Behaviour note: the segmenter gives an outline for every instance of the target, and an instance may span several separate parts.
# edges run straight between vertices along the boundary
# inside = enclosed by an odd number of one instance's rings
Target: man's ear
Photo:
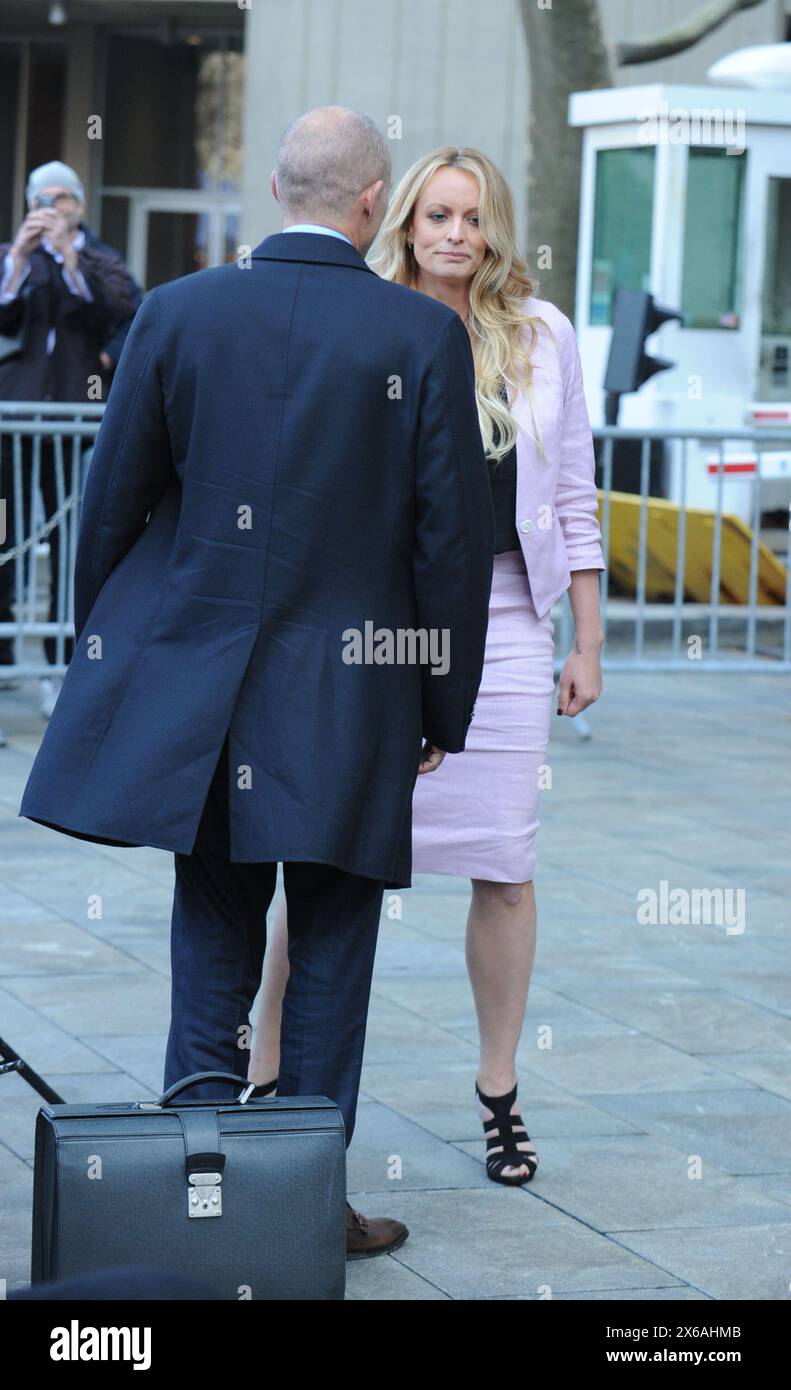
[[[374,216],[379,200],[380,195],[384,187],[384,181],[380,179],[370,186],[365,195],[365,207],[369,220]]]
[[[273,168],[270,178],[270,186],[273,198],[279,203],[279,199],[275,171]]]

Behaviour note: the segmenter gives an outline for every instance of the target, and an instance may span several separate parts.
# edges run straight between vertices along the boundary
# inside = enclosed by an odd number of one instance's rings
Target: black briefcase
[[[339,1300],[345,1295],[346,1154],[343,1121],[337,1105],[325,1097],[244,1098],[252,1088],[230,1073],[206,1072],[187,1077],[170,1088],[155,1102],[44,1105],[36,1120],[31,1279],[35,1285],[97,1270],[143,1263],[199,1278],[215,1290],[218,1299]],[[189,1100],[185,1094],[194,1084],[226,1081],[241,1090],[239,1099]]]

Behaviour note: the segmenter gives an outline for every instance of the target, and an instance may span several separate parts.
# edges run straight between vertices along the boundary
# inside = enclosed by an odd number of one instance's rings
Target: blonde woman
[[[579,355],[571,322],[555,305],[535,297],[535,285],[516,246],[513,198],[504,176],[488,157],[475,149],[446,146],[418,159],[399,183],[368,260],[377,274],[439,299],[459,313],[472,339],[480,430],[490,463],[496,522],[496,543],[484,672],[464,752],[443,757],[427,747],[413,793],[413,872],[470,877],[472,892],[467,922],[466,955],[480,1031],[480,1060],[474,1089],[487,1147],[487,1174],[493,1181],[518,1186],[533,1178],[539,1161],[517,1103],[516,1053],[522,1030],[535,951],[536,909],[533,883],[539,790],[546,761],[554,694],[552,603],[568,589],[575,627],[575,643],[561,668],[556,714],[573,718],[599,697],[602,687],[598,572],[604,568],[597,511],[592,440],[584,398]],[[281,999],[288,973],[286,911],[282,902],[266,952],[262,998],[249,1072],[249,1080],[264,1086],[277,1074]]]

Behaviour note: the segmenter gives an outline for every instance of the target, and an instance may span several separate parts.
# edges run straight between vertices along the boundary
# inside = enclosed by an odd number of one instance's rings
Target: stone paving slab
[[[450,1296],[438,1288],[428,1279],[416,1274],[393,1258],[355,1260],[347,1263],[347,1299],[363,1301],[450,1301]],[[371,1214],[387,1214],[375,1212]]]
[[[606,673],[604,699],[588,714],[592,738],[580,742],[571,720],[554,721],[549,755],[554,785],[543,794],[536,880],[540,930],[527,1019],[519,1051],[520,1101],[541,1160],[534,1182],[517,1191],[489,1183],[473,1094],[478,1035],[463,953],[470,885],[442,874],[415,876],[413,889],[387,895],[380,932],[357,1126],[349,1157],[350,1199],[366,1213],[400,1216],[411,1227],[410,1239],[393,1256],[348,1266],[348,1297],[353,1300],[672,1301],[787,1298],[791,1229],[791,879],[786,807],[791,801],[791,722],[778,713],[784,684],[771,675]],[[0,694],[0,723],[9,742],[0,751],[0,1031],[68,1100],[150,1099],[160,1093],[169,1011],[169,934],[174,859],[158,850],[97,846],[60,836],[17,816],[22,789],[43,730],[31,684]],[[0,1076],[0,1274],[13,1287],[28,1279],[34,1121],[40,1100],[17,1076]],[[640,924],[638,895],[664,881],[675,889],[744,889],[745,931],[729,935],[723,925]],[[687,1176],[696,1158],[702,1162],[701,1178]],[[88,909],[100,894],[101,917]]]
[[[170,991],[168,981],[155,973],[135,966],[123,972],[85,973],[81,978],[70,974],[39,976],[18,976],[5,987],[29,1007],[72,1035],[88,1040],[92,1034],[111,1032],[147,1034],[160,1027],[170,1008]]]
[[[666,1287],[631,1290],[605,1290],[598,1292],[587,1290],[574,1293],[562,1293],[556,1296],[559,1301],[621,1301],[666,1302],[711,1301],[705,1293],[688,1286],[672,1285]]]
[[[780,1050],[772,1052],[750,1052],[723,1054],[699,1054],[699,1061],[711,1064],[735,1081],[746,1081],[767,1091],[791,1101],[791,1068],[787,1050]]]
[[[527,1024],[517,1055],[517,1062],[525,1074],[541,1076],[588,1099],[593,1104],[600,1105],[599,1089],[604,1079],[611,1094],[622,1092],[626,1099],[645,1097],[645,1110],[651,1110],[654,1095],[664,1093],[670,1085],[677,1091],[687,1091],[699,1095],[708,1090],[733,1089],[737,1083],[719,1070],[680,1050],[633,1029],[623,1028],[615,1035],[611,1028],[566,1030],[551,1051],[538,1049],[530,1042]]]
[[[430,1020],[392,1003],[376,993],[376,1006],[370,1013],[366,1037],[365,1056],[369,1062],[399,1061],[404,1063],[422,1060],[432,1068],[444,1062],[466,1060],[474,1069],[477,1058],[477,1050],[474,1042],[461,1038],[457,1034],[433,1024]]]
[[[695,1227],[682,1230],[621,1234],[617,1237],[624,1247],[641,1255],[685,1283],[705,1289],[714,1299],[758,1301],[763,1300],[787,1300],[791,1251],[791,1225],[766,1225],[706,1228]]]
[[[704,1051],[711,1054],[745,1051],[752,1046],[768,1050],[791,1050],[791,1017],[785,1017],[774,1011],[782,1005],[782,985],[779,981],[778,995],[764,1001],[764,1006],[737,997],[732,990],[682,984],[652,988],[650,978],[644,991],[637,992],[632,981],[596,984],[597,1006],[615,1023],[643,1030],[658,1043],[691,1055]],[[564,987],[574,997],[577,990],[566,976]],[[591,988],[587,985],[578,997],[589,998]]]
[[[0,1016],[2,1020],[3,1036],[32,1067],[46,1077],[54,1071],[72,1073],[116,1070],[110,1064],[104,1065],[94,1050],[78,1038],[52,1022],[36,1009],[16,998],[4,989],[0,987]],[[0,1077],[1,1084],[9,1078]]]
[[[475,1106],[474,1087],[475,1070],[466,1063],[445,1063],[442,1068],[442,1086],[439,1094],[434,1074],[427,1074],[425,1067],[414,1063],[377,1064],[366,1063],[363,1070],[363,1082],[366,1094],[397,1110],[447,1142],[477,1141],[483,1153],[482,1131]],[[530,1078],[529,1097],[523,1108],[531,1135],[552,1136],[590,1136],[636,1132],[634,1126],[539,1078]]]
[[[30,1283],[31,1221],[33,1190],[33,1168],[4,1144],[0,1144],[0,1184],[2,1188],[2,1218],[0,1222],[0,1278],[6,1278],[8,1290]]]
[[[525,1193],[488,1184],[486,1189],[444,1190],[411,1193],[403,1190],[389,1194],[388,1213],[404,1221],[410,1229],[410,1238],[391,1258],[430,1281],[454,1298],[537,1296],[544,1287],[556,1294],[584,1289],[631,1289],[682,1284],[682,1280],[613,1240],[556,1211],[546,1203]],[[349,1199],[361,1209],[372,1209],[368,1193],[360,1191]]]
[[[589,1097],[592,1102],[652,1134],[656,1135],[734,1175],[791,1173],[791,1103],[758,1087],[743,1087],[736,1089],[658,1092],[651,1095],[600,1094]]]
[[[353,1141],[348,1153],[348,1186],[352,1188],[383,1195],[385,1209],[393,1191],[428,1191],[437,1186],[458,1189],[491,1187],[482,1164],[476,1158],[447,1143],[423,1127],[406,1118],[393,1109],[374,1100],[359,1105]]]
[[[789,1217],[788,1206],[764,1191],[742,1187],[739,1181],[706,1161],[700,1179],[690,1175],[689,1154],[650,1134],[596,1135],[595,1162],[591,1162],[592,1143],[589,1137],[541,1138],[539,1146],[537,1127],[528,1129],[541,1157],[529,1190],[556,1208],[600,1231],[618,1236],[621,1232],[721,1225],[787,1224]],[[484,1146],[479,1141],[462,1143],[456,1146],[483,1162]],[[601,1170],[617,1175],[617,1182],[601,1183]]]
[[[89,1039],[92,1051],[114,1069],[118,1077],[128,1077],[125,1094],[120,1095],[118,1087],[110,1099],[146,1099],[159,1096],[163,1089],[164,1062],[167,1037],[167,1017],[162,1032],[126,1034],[96,1034]]]
[[[30,976],[59,976],[68,973],[82,980],[86,973],[146,973],[152,966],[148,955],[138,960],[128,948],[120,949],[117,933],[114,942],[103,940],[100,934],[77,927],[71,922],[53,915],[43,919],[19,917],[15,920],[5,920],[2,925],[2,953],[0,957],[0,979],[7,976],[13,989],[13,981]]]
[[[755,1191],[765,1196],[769,1196],[787,1206],[791,1206],[791,1175],[786,1173],[750,1175],[740,1176],[735,1180],[741,1188],[747,1191]]]

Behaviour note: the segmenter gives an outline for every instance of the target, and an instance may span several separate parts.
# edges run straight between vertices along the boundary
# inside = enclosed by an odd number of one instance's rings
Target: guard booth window
[[[791,178],[769,178],[768,193],[766,251],[762,303],[762,327],[765,334],[791,337]]]
[[[791,397],[791,235],[791,178],[774,176],[768,179],[766,237],[762,297],[762,318],[760,348],[758,396],[760,400],[788,402]]]
[[[596,163],[596,172],[590,314],[590,325],[611,325],[614,297],[619,288],[650,290],[650,267],[655,157],[655,149],[651,145],[598,151]]]
[[[746,154],[729,154],[725,149],[693,147],[689,151],[683,254],[682,306],[685,327],[704,329],[735,329],[739,328],[743,226],[743,197],[746,163]]]

